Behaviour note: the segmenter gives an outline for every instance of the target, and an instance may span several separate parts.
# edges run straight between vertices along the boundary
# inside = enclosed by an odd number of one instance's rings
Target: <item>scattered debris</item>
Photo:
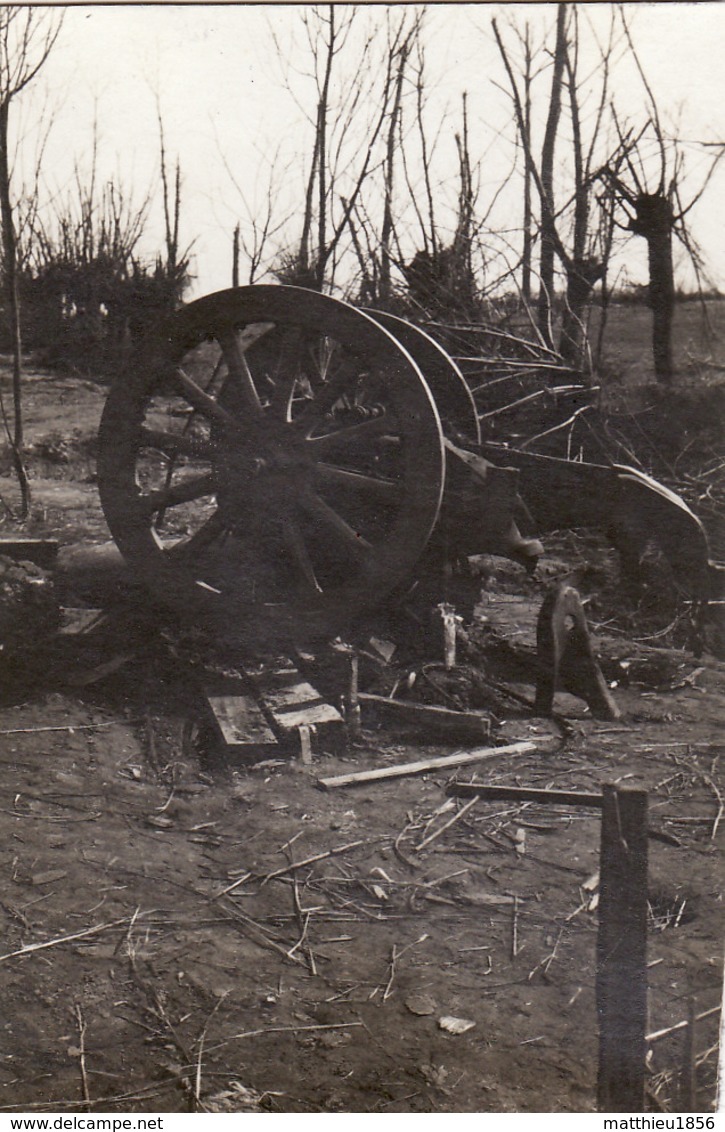
[[[405,1000],[405,1005],[409,1012],[418,1016],[428,1016],[434,1014],[437,1008],[436,1002],[432,996],[424,993],[409,995]]]
[[[452,1016],[443,1016],[438,1021],[438,1027],[445,1032],[457,1036],[464,1034],[474,1028],[476,1024],[474,1020],[469,1020]]]
[[[67,870],[63,869],[53,869],[34,874],[31,878],[31,882],[33,886],[43,886],[64,879],[68,874]]]
[[[413,847],[415,852],[419,852],[424,848],[429,845],[462,818],[467,813],[474,808],[479,799],[475,797],[462,806],[460,810],[434,832],[426,837],[417,845]]]

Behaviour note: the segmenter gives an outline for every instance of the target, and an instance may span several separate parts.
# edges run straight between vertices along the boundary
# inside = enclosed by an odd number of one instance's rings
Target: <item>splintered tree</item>
[[[682,149],[675,140],[667,138],[658,111],[657,103],[638,56],[623,11],[621,17],[628,46],[646,93],[648,119],[636,133],[632,126],[626,129],[616,120],[619,137],[619,149],[600,172],[610,187],[612,197],[624,214],[626,222],[622,227],[645,240],[647,245],[649,282],[648,295],[652,316],[652,347],[655,376],[658,383],[671,384],[675,375],[673,356],[673,325],[675,305],[675,289],[673,255],[673,237],[678,236],[699,271],[693,239],[686,228],[685,217],[705,190],[710,178],[724,151],[719,147],[700,186],[687,204],[683,204],[684,157]],[[647,142],[654,139],[656,156],[655,177],[651,176],[653,161],[646,159]]]
[[[12,103],[33,80],[49,57],[59,34],[62,23],[62,15],[29,7],[5,6],[0,9],[0,220],[2,225],[3,279],[5,313],[12,347],[13,427],[12,434],[3,408],[3,419],[21,492],[21,517],[26,518],[29,512],[30,490],[23,460],[24,433],[22,403],[22,348],[18,269],[17,237],[11,188],[11,161],[9,151],[10,117]]]

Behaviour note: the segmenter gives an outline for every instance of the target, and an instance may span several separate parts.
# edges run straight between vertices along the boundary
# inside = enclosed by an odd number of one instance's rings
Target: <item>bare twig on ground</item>
[[[415,852],[419,852],[434,841],[461,819],[471,810],[475,807],[479,799],[475,796],[466,803],[447,821],[435,831],[413,848]]]
[[[391,994],[396,972],[396,965],[398,961],[407,951],[428,939],[429,937],[428,933],[425,933],[415,940],[398,951],[396,944],[393,944],[389,970],[389,978],[382,997],[383,1002],[387,1001]]]
[[[66,943],[93,936],[103,931],[112,929],[126,923],[126,918],[98,925],[86,930],[34,944],[30,944],[11,952],[0,956],[0,962],[19,957],[24,957],[33,953]]]
[[[20,728],[5,730],[0,730],[0,735],[6,736],[8,735],[31,734],[46,732],[67,732],[71,733],[75,731],[88,730],[92,730],[120,725],[118,720],[114,720],[90,724],[83,724],[56,726],[44,726],[25,728]],[[142,722],[139,720],[124,720],[119,722],[123,725],[127,725]]]
[[[89,1090],[87,1073],[85,1059],[85,1044],[86,1024],[80,1004],[76,1003],[74,1009],[76,1019],[78,1024],[79,1040],[79,1061],[81,1077],[83,1097],[88,1107],[89,1112],[92,1103]]]
[[[689,1019],[685,1019],[669,1027],[645,1035],[645,1041],[650,1044],[685,1028],[689,1025]],[[721,1008],[719,1005],[702,1012],[695,1016],[694,1021],[699,1022],[720,1012]]]
[[[366,844],[365,840],[361,839],[356,841],[339,846],[318,854],[313,855],[298,862],[291,863],[284,867],[273,871],[268,874],[262,879],[261,886],[263,886],[269,881],[284,875],[297,869],[337,855]]]
[[[198,1040],[198,1051],[196,1065],[194,1092],[194,1099],[197,1107],[204,1107],[201,1098],[202,1070],[202,1063],[204,1048],[204,1044],[208,1028],[211,1020],[219,1009],[226,997],[226,992],[220,996],[206,1020]]]
[[[297,964],[303,961],[297,956],[290,953],[288,949],[278,943],[267,934],[267,929],[248,916],[230,902],[221,906],[230,919],[237,923],[241,931],[259,946],[274,951],[285,958]]]
[[[233,1041],[279,1033],[294,1033],[324,1031],[355,1028],[363,1026],[362,1022],[355,1021],[346,1023],[330,1024],[319,1024],[295,1026],[285,1026],[265,1028],[242,1032],[235,1034],[221,1042],[207,1048],[207,1052],[213,1052],[229,1044]]]
[[[512,958],[516,958],[519,952],[518,941],[518,897],[514,894],[514,901],[512,911]]]

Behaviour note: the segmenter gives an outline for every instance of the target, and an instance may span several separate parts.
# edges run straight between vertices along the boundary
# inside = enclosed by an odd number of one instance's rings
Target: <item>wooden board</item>
[[[61,636],[78,636],[87,634],[91,630],[98,628],[102,622],[106,623],[109,619],[108,615],[101,609],[97,608],[65,607],[61,608],[61,624],[58,631]]]
[[[472,763],[505,757],[527,754],[537,749],[538,741],[523,741],[495,748],[484,748],[473,751],[421,760],[413,763],[400,764],[326,778],[318,779],[318,785],[324,789],[330,789],[416,775],[430,772],[443,771]]]
[[[204,686],[203,692],[215,727],[228,752],[245,757],[268,756],[278,747],[277,740],[257,702],[240,680],[224,678]]]
[[[261,664],[255,667],[245,667],[245,673],[258,696],[274,730],[281,739],[299,742],[299,728],[305,726],[311,729],[312,748],[337,750],[345,741],[344,721],[338,709],[328,703],[302,675],[292,662],[284,658],[267,664]]]
[[[446,737],[456,742],[471,741],[475,743],[490,736],[490,719],[485,715],[404,701],[394,700],[374,694],[360,693],[359,700],[364,719],[368,717],[378,718],[381,722],[401,726],[407,730],[415,729],[418,742],[427,742],[432,738]]]

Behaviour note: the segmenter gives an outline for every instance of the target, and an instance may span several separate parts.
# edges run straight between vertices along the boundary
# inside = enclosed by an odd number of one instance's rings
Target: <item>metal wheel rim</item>
[[[445,435],[453,440],[466,439],[481,444],[481,430],[475,401],[462,371],[446,351],[426,332],[400,317],[366,307],[365,312],[393,335],[396,339],[411,355],[423,374],[435,401]]]

